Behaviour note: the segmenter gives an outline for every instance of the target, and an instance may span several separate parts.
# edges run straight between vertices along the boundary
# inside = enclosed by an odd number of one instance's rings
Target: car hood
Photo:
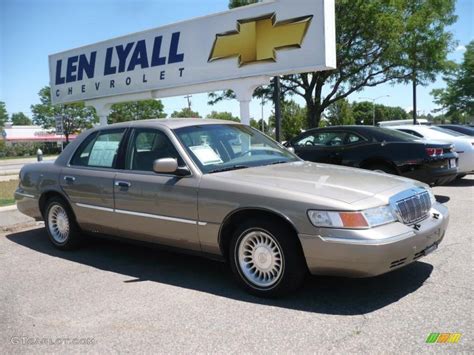
[[[272,189],[279,191],[294,192],[300,194],[307,194],[351,204],[358,201],[376,196],[387,198],[382,193],[390,191],[390,194],[418,185],[424,185],[412,180],[392,175],[354,168],[300,161],[289,163],[263,166],[225,172],[216,174],[227,181],[232,181],[244,186],[254,185],[256,193],[262,189]]]

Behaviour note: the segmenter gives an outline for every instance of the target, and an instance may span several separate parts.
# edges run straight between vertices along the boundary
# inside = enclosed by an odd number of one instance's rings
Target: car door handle
[[[77,179],[73,176],[64,176],[64,180],[69,183],[72,183]]]
[[[115,186],[128,188],[131,187],[131,183],[126,181],[115,181]]]

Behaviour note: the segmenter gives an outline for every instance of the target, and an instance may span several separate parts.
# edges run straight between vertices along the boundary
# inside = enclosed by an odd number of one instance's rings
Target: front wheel
[[[45,212],[45,225],[50,241],[59,249],[67,250],[76,248],[81,243],[81,233],[75,221],[74,216],[68,205],[64,201],[64,200],[58,197],[54,197],[47,201]]]
[[[303,254],[295,232],[282,223],[272,223],[264,221],[248,221],[239,227],[235,232],[232,239],[229,255],[232,269],[240,285],[249,292],[259,297],[274,297],[286,294],[298,288],[302,284],[307,272]]]

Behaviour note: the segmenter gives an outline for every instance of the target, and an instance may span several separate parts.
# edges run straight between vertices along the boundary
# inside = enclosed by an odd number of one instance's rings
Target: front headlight
[[[308,210],[308,216],[312,224],[317,227],[347,228],[348,229],[362,229],[374,227],[393,222],[397,220],[397,219],[389,205],[387,205],[356,212],[325,211],[313,210]]]

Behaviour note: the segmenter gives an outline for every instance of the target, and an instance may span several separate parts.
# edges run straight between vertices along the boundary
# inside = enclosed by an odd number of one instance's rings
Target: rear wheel
[[[66,202],[62,198],[54,197],[47,201],[45,210],[44,212],[46,229],[50,240],[57,248],[65,250],[73,249],[79,246],[81,241],[81,235],[80,230],[76,223],[72,212]]]
[[[274,297],[286,294],[298,288],[302,284],[307,272],[303,254],[295,233],[283,223],[273,223],[266,221],[250,220],[241,225],[234,233],[230,246],[229,254],[232,269],[240,285],[249,292],[259,297]]]

